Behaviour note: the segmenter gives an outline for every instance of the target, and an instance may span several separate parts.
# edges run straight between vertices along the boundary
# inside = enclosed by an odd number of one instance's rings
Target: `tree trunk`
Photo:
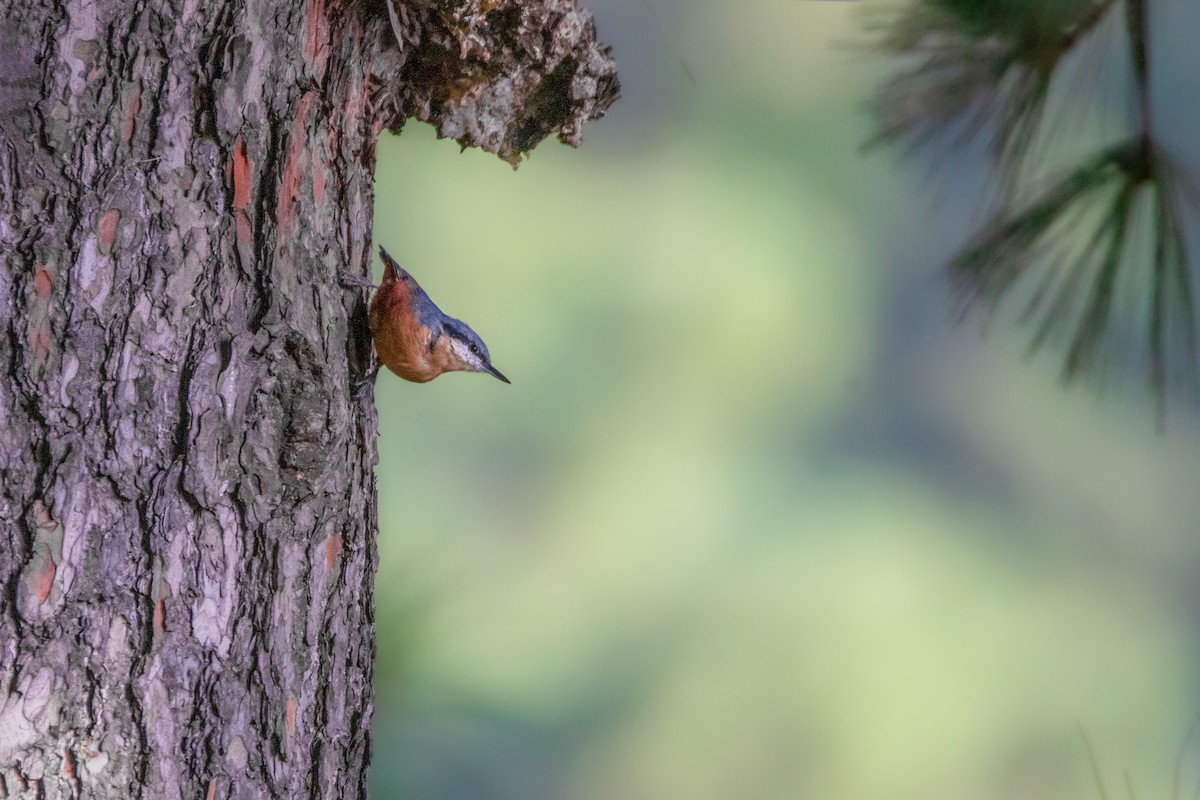
[[[364,797],[372,704],[376,419],[370,392],[354,392],[371,361],[363,290],[343,287],[339,275],[370,270],[374,138],[416,115],[465,145],[481,146],[513,162],[550,132],[576,144],[582,122],[603,113],[618,91],[613,65],[588,16],[567,0],[374,3],[329,0],[10,0],[0,12],[0,618],[0,797]]]

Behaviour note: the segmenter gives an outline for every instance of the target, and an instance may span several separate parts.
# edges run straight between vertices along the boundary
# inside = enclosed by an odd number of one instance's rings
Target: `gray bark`
[[[374,138],[413,115],[434,123],[442,134],[515,161],[549,133],[577,144],[581,122],[603,113],[618,91],[612,62],[586,15],[566,0],[396,4],[326,0],[17,0],[0,9],[0,649],[0,797],[363,797],[370,749],[373,581],[376,568],[375,413],[370,392],[354,394],[370,358],[363,290],[344,288],[338,276],[370,270]]]

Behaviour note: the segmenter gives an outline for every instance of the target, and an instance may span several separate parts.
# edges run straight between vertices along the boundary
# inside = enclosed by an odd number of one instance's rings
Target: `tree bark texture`
[[[588,15],[568,0],[382,3],[327,0],[10,0],[0,11],[0,616],[0,797],[365,797],[372,701],[376,419],[369,392],[355,392],[371,361],[363,290],[343,287],[340,275],[370,271],[375,137],[415,115],[465,146],[480,146],[512,162],[550,133],[574,145],[583,121],[600,115],[617,95],[615,68]]]

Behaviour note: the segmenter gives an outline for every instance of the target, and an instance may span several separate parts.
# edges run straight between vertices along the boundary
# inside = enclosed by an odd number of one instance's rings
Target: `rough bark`
[[[445,135],[513,161],[549,133],[576,144],[582,121],[601,114],[617,93],[613,64],[586,14],[565,0],[376,3],[332,0],[17,0],[0,9],[0,633],[0,797],[362,797],[370,749],[376,418],[370,394],[354,391],[369,362],[363,290],[344,288],[338,276],[369,270],[375,137],[413,115],[430,121]]]

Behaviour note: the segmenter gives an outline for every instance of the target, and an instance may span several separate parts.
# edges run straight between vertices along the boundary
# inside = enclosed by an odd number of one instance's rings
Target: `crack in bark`
[[[135,779],[136,797],[141,798],[145,796],[146,790],[146,778],[148,770],[150,757],[149,734],[146,725],[143,707],[134,690],[134,685],[132,680],[126,687],[126,702],[128,706],[134,729],[138,737],[138,746],[136,751],[132,756],[132,768]]]
[[[192,379],[195,371],[195,334],[194,330],[189,336],[184,351],[184,358],[179,371],[176,405],[176,421],[172,438],[172,447],[171,456],[175,459],[185,460],[189,447],[189,437],[192,418],[189,402]]]

